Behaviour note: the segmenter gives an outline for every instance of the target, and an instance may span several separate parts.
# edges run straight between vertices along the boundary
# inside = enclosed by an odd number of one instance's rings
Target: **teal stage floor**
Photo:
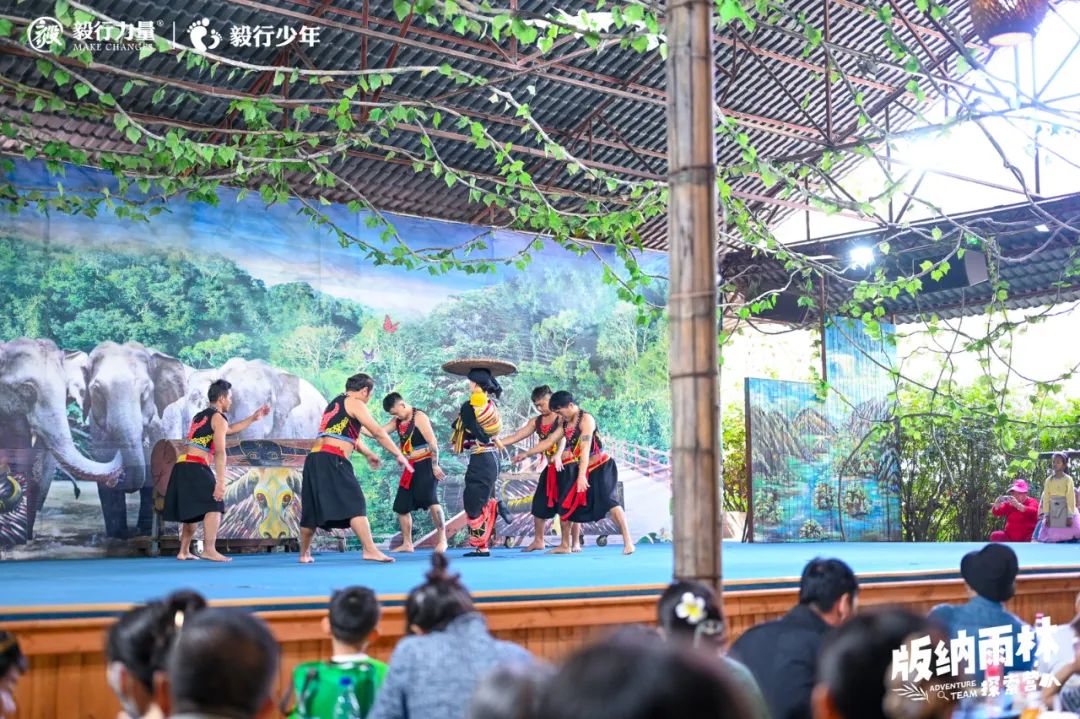
[[[180,588],[195,588],[213,600],[228,600],[259,610],[324,608],[327,596],[333,589],[353,584],[369,585],[392,606],[421,581],[429,560],[429,552],[398,556],[399,562],[387,566],[360,561],[358,552],[319,554],[315,565],[298,565],[297,555],[280,553],[238,556],[228,565],[160,558],[0,562],[0,621],[93,617],[112,614],[124,606],[154,598]],[[463,559],[463,550],[451,550],[451,566],[482,602],[652,594],[672,577],[672,545],[641,545],[632,557],[621,556],[621,546],[589,547],[581,554],[568,556],[523,554],[518,550],[495,550],[490,559]],[[849,563],[864,583],[957,577],[961,556],[982,544],[823,543],[819,544],[724,544],[724,578],[728,591],[778,588],[795,585],[805,561],[818,556],[838,557]],[[1080,546],[1074,545],[1014,544],[1024,575],[1080,571]]]

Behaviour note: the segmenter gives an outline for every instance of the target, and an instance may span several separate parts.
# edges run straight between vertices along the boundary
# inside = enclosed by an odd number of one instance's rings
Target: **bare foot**
[[[571,553],[571,549],[569,547],[560,544],[560,545],[546,552],[548,554],[567,554]]]
[[[364,550],[362,553],[362,559],[364,560],[382,563],[393,563],[395,559],[388,556],[376,548],[372,551]]]
[[[415,550],[414,545],[410,543],[406,544],[403,544],[396,548],[390,551],[396,553],[413,553]]]
[[[576,544],[572,546],[572,550],[570,550],[574,553],[578,553],[582,551],[582,545],[580,544]]]
[[[437,544],[434,550],[437,553],[444,553],[447,551],[448,545],[446,540],[440,540]]]
[[[302,564],[307,564],[314,563],[315,561],[312,555],[308,554],[300,555],[299,562]]]
[[[201,558],[216,562],[220,562],[224,563],[231,562],[231,559],[221,554],[215,550],[204,551]]]
[[[530,552],[537,551],[545,549],[545,545],[542,539],[538,541],[535,541],[521,550],[523,552]]]
[[[623,555],[629,555],[635,553],[635,545],[631,542],[624,542]]]
[[[198,556],[188,552],[184,553],[178,553],[176,558],[181,561],[194,560],[198,560],[201,558]]]

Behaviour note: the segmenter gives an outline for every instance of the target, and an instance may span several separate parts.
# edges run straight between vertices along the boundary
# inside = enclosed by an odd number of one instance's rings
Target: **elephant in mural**
[[[31,448],[43,448],[48,451],[36,467],[18,467],[19,472],[27,473],[38,486],[38,506],[43,502],[57,466],[73,478],[98,482],[101,492],[117,485],[124,469],[119,452],[101,453],[98,462],[85,457],[74,444],[67,417],[68,382],[64,365],[64,355],[51,340],[20,338],[0,344],[0,441],[3,445],[0,450],[25,450]]]
[[[113,342],[102,342],[90,353],[84,368],[86,390],[82,412],[88,424],[92,452],[98,458],[120,452],[124,467],[124,482],[116,487],[98,487],[107,536],[121,538],[129,537],[125,493],[140,491],[140,507],[134,536],[148,535],[151,529],[153,496],[150,475],[150,452],[155,442],[162,438],[160,413],[185,393],[188,369],[177,359],[132,342],[121,345]]]
[[[274,367],[262,360],[248,360],[233,357],[219,369],[200,370],[191,374],[186,395],[165,409],[162,418],[162,428],[165,438],[178,439],[184,436],[192,417],[207,406],[206,394],[210,383],[219,378],[231,382],[232,407],[229,414],[233,418],[240,419],[251,414],[263,404],[270,404],[272,421],[256,422],[238,435],[237,439],[294,439],[314,437],[327,401],[315,387],[303,379]]]

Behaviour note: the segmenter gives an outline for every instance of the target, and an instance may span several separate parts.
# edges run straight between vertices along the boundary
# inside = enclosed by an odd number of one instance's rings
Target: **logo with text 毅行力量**
[[[59,20],[51,16],[43,16],[37,18],[30,23],[27,30],[27,40],[31,48],[40,52],[46,51],[63,36],[63,27]]]

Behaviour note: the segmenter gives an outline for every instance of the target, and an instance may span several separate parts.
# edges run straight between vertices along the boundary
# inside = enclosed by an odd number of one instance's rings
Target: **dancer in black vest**
[[[172,470],[164,501],[164,519],[181,522],[179,560],[196,560],[201,558],[221,562],[231,561],[216,550],[216,540],[223,514],[226,472],[226,436],[240,432],[269,413],[269,405],[260,406],[250,417],[230,425],[226,413],[231,407],[231,383],[220,379],[210,384],[207,397],[211,406],[193,416],[186,438],[185,454],[179,457]],[[204,530],[204,549],[201,556],[190,553],[190,545],[198,522],[202,522]],[[214,459],[215,471],[210,471],[209,460]]]
[[[350,527],[362,544],[362,559],[380,562],[394,562],[392,558],[386,555],[375,546],[366,512],[366,500],[349,458],[353,450],[361,452],[373,470],[381,465],[380,458],[360,441],[361,429],[366,429],[395,459],[405,469],[413,469],[396,444],[372,416],[367,406],[374,387],[374,379],[363,373],[351,376],[346,383],[345,392],[329,401],[321,421],[317,441],[305,460],[301,488],[300,563],[312,563],[311,544],[317,528],[329,529]]]
[[[544,452],[562,440],[566,443],[563,462],[568,467],[575,467],[576,481],[560,504],[560,517],[565,522],[588,523],[599,521],[610,513],[621,532],[624,544],[623,554],[631,554],[636,550],[629,532],[625,513],[617,498],[617,468],[614,460],[604,452],[595,419],[579,407],[570,392],[560,391],[553,394],[548,406],[563,419],[563,425],[548,438],[531,449],[512,458],[513,463],[521,462],[527,457]],[[563,543],[553,552],[564,553],[571,551],[567,532],[564,524]]]
[[[439,465],[439,448],[432,425],[427,413],[406,403],[400,394],[395,392],[385,396],[382,407],[394,418],[383,428],[397,438],[402,452],[412,466],[412,471],[404,469],[392,508],[398,517],[404,542],[393,552],[414,552],[411,512],[428,509],[437,533],[435,552],[443,552],[448,548],[443,511],[438,498],[437,483],[445,478],[445,474]]]
[[[562,460],[563,441],[554,444],[541,454],[546,459],[541,469],[532,503],[531,512],[534,518],[534,537],[532,542],[521,551],[527,552],[545,549],[544,532],[547,521],[556,517],[561,503],[576,479],[576,467],[564,467]],[[562,419],[554,412],[550,410],[549,401],[552,394],[550,387],[544,385],[534,389],[530,398],[539,415],[529,419],[519,430],[510,436],[498,439],[501,444],[510,445],[521,442],[534,434],[541,443],[562,427]]]

